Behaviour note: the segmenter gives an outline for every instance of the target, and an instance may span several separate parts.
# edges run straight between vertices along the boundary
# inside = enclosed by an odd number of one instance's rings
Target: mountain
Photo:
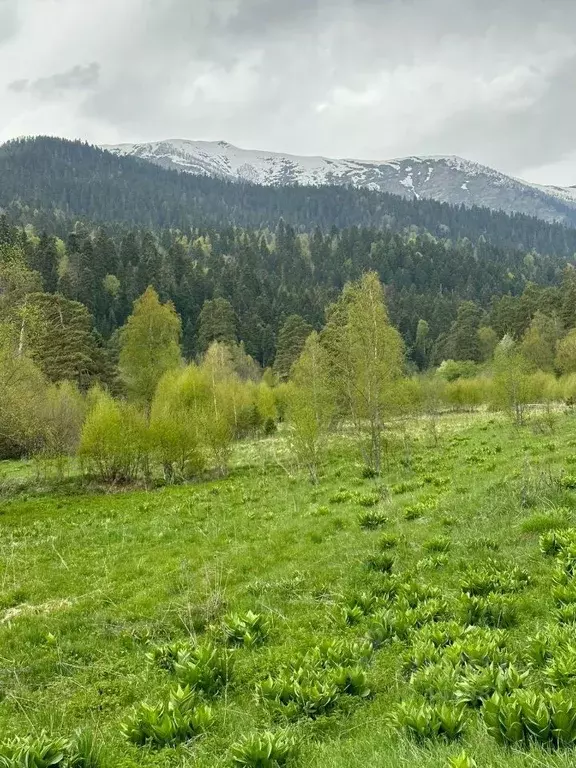
[[[135,157],[152,162],[166,169],[236,181],[246,181],[267,186],[291,185],[296,184],[310,186],[346,185],[418,199],[426,198],[455,205],[479,206],[511,213],[521,213],[552,221],[576,225],[576,187],[550,187],[532,184],[506,175],[490,168],[461,158],[448,156],[410,157],[378,162],[301,156],[253,150],[244,150],[222,141],[216,142],[191,141],[178,139],[138,144],[103,145],[103,148],[118,155]]]
[[[89,223],[187,231],[209,227],[222,229],[234,226],[245,228],[275,230],[281,218],[300,233],[357,227],[396,232],[428,232],[437,237],[457,240],[464,237],[476,243],[480,237],[498,247],[536,252],[572,259],[576,250],[576,210],[569,211],[574,217],[571,227],[520,214],[510,215],[487,208],[456,206],[426,198],[410,198],[360,187],[344,186],[261,185],[168,170],[137,157],[117,155],[86,143],[49,137],[38,137],[12,141],[0,146],[0,212],[5,211],[14,223],[66,237],[71,224],[78,220]]]

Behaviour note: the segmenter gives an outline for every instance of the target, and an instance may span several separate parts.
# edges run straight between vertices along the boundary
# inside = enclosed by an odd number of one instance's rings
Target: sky
[[[0,142],[23,135],[45,134],[85,139],[93,143],[139,142],[173,138],[224,140],[245,148],[325,156],[381,160],[408,155],[459,155],[533,182],[576,186],[576,0],[0,0]]]

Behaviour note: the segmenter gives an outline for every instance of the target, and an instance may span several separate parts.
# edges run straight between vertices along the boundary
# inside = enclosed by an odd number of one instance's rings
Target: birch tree
[[[382,464],[382,439],[385,422],[394,413],[398,392],[398,386],[403,370],[404,348],[400,334],[391,326],[386,308],[383,288],[376,273],[371,272],[364,275],[359,282],[346,286],[340,299],[330,311],[323,341],[328,352],[333,379],[338,390],[340,403],[344,408],[344,414],[352,423],[360,439],[362,454],[368,468],[379,475]]]

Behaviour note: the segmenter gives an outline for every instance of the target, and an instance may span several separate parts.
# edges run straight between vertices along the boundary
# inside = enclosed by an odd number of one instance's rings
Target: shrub
[[[252,647],[265,641],[268,637],[270,629],[270,623],[264,614],[249,611],[244,614],[231,614],[224,619],[223,624],[223,628],[229,643],[235,645],[243,645],[246,647]]]
[[[79,450],[79,455],[87,472],[104,482],[113,483],[134,481],[146,470],[149,447],[148,431],[145,418],[132,406],[126,403],[114,400],[108,395],[100,394],[92,411],[88,414],[82,432]]]
[[[210,707],[199,702],[194,692],[189,688],[178,688],[171,692],[167,701],[152,705],[143,702],[135,708],[131,716],[121,724],[120,729],[127,740],[139,746],[149,745],[155,747],[162,747],[176,744],[190,740],[210,727],[213,721],[213,715]]]
[[[284,733],[266,731],[262,733],[249,734],[231,746],[232,764],[240,768],[280,768],[285,765],[295,752],[295,740]]]

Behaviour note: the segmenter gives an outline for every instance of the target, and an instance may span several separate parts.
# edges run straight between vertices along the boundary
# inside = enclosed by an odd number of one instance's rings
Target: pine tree
[[[198,351],[205,352],[212,342],[216,341],[226,343],[233,343],[237,341],[236,326],[236,317],[232,306],[229,301],[223,298],[218,298],[205,301],[202,307],[199,318],[198,335]]]
[[[280,380],[284,381],[288,379],[292,366],[298,359],[304,347],[306,340],[313,330],[311,326],[299,315],[295,314],[290,316],[286,319],[279,332],[278,336],[277,349],[274,364],[274,369]]]

